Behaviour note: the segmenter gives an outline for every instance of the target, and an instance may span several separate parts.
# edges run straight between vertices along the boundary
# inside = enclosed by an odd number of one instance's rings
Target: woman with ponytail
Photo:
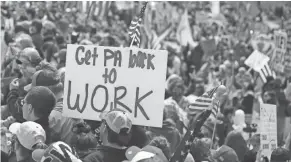
[[[92,153],[97,146],[98,141],[94,134],[91,131],[91,127],[87,124],[85,122],[81,122],[74,125],[72,131],[74,134],[71,141],[71,144],[75,149],[80,159],[82,159],[89,154]]]

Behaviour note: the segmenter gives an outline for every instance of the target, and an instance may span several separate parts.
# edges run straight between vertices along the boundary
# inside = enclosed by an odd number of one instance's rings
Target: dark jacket
[[[178,146],[181,140],[181,136],[177,128],[176,128],[174,123],[170,120],[165,120],[164,122],[163,120],[163,124],[162,128],[155,128],[153,127],[149,129],[149,136],[152,136],[152,138],[156,136],[163,136],[167,139],[170,144],[170,149],[171,153],[174,153],[175,150]]]
[[[83,162],[120,162],[127,159],[126,158],[125,155],[126,149],[118,149],[106,146],[98,146],[96,149],[96,151],[90,154],[83,159]]]

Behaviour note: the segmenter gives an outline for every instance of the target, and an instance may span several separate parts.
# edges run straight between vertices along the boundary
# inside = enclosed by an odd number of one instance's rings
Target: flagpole
[[[134,37],[131,42],[130,46],[131,48],[134,42]]]

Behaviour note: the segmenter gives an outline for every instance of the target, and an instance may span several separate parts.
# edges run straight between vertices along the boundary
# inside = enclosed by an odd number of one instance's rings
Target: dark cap
[[[59,75],[55,72],[54,72],[47,70],[38,70],[32,77],[32,83],[24,87],[24,90],[28,92],[32,87],[39,86],[52,86],[57,84],[60,83],[60,79]]]

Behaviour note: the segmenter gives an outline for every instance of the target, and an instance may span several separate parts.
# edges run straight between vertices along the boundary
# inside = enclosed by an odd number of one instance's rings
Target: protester
[[[256,134],[250,139],[250,143],[252,147],[252,149],[247,151],[242,162],[256,162],[257,153],[259,152],[261,146],[260,143],[260,134]]]
[[[19,162],[30,162],[34,160],[32,156],[33,152],[38,149],[46,149],[48,146],[44,143],[46,143],[46,133],[42,126],[34,122],[29,121],[21,124],[20,123],[16,123],[12,124],[9,128],[9,131],[15,135],[17,136],[14,140],[14,145],[16,156],[16,160]]]
[[[172,154],[176,149],[181,140],[181,136],[176,126],[175,120],[171,119],[170,113],[167,107],[168,106],[165,106],[164,111],[163,124],[162,128],[152,128],[154,127],[149,128],[149,130],[148,134],[150,137],[150,139],[152,139],[157,136],[163,136],[169,141],[171,141],[170,148],[170,153]],[[175,114],[174,112],[173,114]]]
[[[51,141],[51,133],[49,126],[49,116],[56,104],[56,99],[54,94],[48,88],[40,86],[38,86],[31,88],[31,89],[22,101],[23,113],[23,118],[28,121],[33,121],[41,125],[45,131],[47,140],[45,141],[49,144]]]
[[[75,149],[77,153],[79,158],[82,159],[94,151],[97,146],[97,140],[95,136],[91,131],[91,130],[90,126],[83,122],[75,124],[72,130],[72,131],[74,134],[74,135],[71,139],[70,145]]]
[[[102,142],[103,145],[97,147],[95,152],[94,152],[90,154],[84,158],[83,162],[94,162],[96,161],[105,162],[109,161],[114,162],[119,162],[125,160],[126,160],[125,154],[127,146],[130,140],[131,136],[132,121],[131,120],[125,112],[120,110],[113,110],[103,115],[102,120],[102,124],[100,130],[100,134]]]

